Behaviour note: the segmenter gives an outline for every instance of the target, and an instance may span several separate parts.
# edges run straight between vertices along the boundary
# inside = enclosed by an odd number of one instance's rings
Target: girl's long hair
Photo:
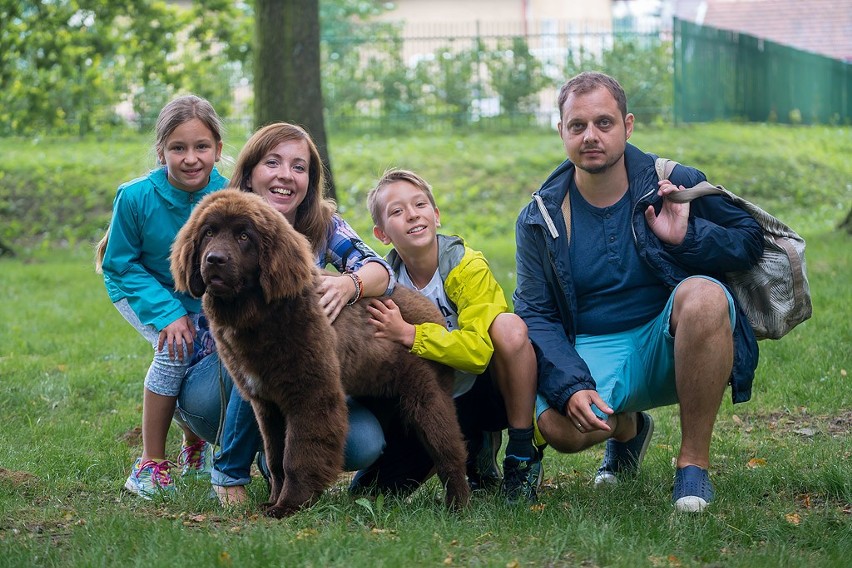
[[[219,117],[212,106],[206,99],[193,95],[184,95],[171,100],[160,112],[155,127],[156,140],[154,145],[157,156],[162,155],[167,140],[174,130],[182,124],[194,119],[199,119],[209,128],[217,144],[222,141],[223,126]],[[103,237],[95,247],[95,268],[97,273],[101,273],[110,231],[109,225]]]

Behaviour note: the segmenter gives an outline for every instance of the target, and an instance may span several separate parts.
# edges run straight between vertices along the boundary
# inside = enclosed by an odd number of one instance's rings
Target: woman
[[[250,138],[238,157],[230,185],[260,195],[310,241],[319,267],[334,265],[340,275],[324,275],[317,291],[320,303],[329,319],[334,320],[343,308],[363,297],[378,296],[392,291],[395,280],[389,265],[364,243],[350,226],[338,215],[333,201],[323,197],[324,169],[315,143],[304,129],[288,123],[274,123],[259,130]],[[179,401],[181,416],[198,434],[210,441],[219,440],[221,448],[214,460],[212,480],[214,490],[223,506],[244,503],[247,497],[245,486],[250,482],[250,466],[262,442],[251,405],[242,399],[219,362],[208,336],[205,345],[200,345],[198,362],[188,373]],[[352,399],[348,399],[350,424],[345,453],[346,470],[359,470],[375,461],[384,449],[384,438],[379,424],[372,414]]]

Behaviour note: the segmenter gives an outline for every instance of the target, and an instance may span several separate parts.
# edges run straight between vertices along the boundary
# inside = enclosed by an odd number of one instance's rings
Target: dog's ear
[[[170,259],[172,276],[175,282],[175,290],[182,292],[187,292],[194,297],[199,298],[204,294],[206,287],[201,276],[199,243],[203,235],[198,234],[206,204],[201,203],[193,212],[189,219],[179,232],[173,244]]]
[[[263,227],[257,227],[262,236],[259,254],[260,272],[260,282],[267,303],[284,298],[299,296],[306,288],[314,286],[315,268],[309,243],[306,237],[294,229],[281,213],[264,203],[262,219]]]

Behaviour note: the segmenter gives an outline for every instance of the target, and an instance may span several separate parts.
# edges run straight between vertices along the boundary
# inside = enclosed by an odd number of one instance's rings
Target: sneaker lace
[[[183,447],[180,453],[179,460],[179,464],[182,466],[186,466],[192,469],[200,469],[204,467],[203,458],[203,453],[206,447],[206,443],[204,440],[200,440],[190,445]]]
[[[147,469],[150,471],[151,479],[153,483],[162,487],[168,486],[173,482],[170,474],[170,468],[175,465],[172,461],[165,460],[161,462],[156,462],[152,460],[148,460],[148,461],[140,465],[139,472]]]
[[[529,471],[529,461],[525,460],[516,460],[514,467],[504,467],[504,473],[505,483],[508,488],[514,489],[518,489],[529,483],[528,477]]]

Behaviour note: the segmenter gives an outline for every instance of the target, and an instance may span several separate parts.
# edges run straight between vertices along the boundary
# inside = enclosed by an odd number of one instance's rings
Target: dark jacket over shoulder
[[[527,323],[538,361],[538,388],[549,404],[563,413],[570,397],[577,391],[597,388],[588,368],[575,349],[577,303],[561,205],[568,189],[568,182],[574,174],[574,165],[566,160],[553,172],[534,196],[533,201],[521,211],[516,226],[517,289],[514,295],[514,310]],[[657,194],[656,157],[628,144],[625,153],[630,195],[633,204],[632,227],[639,254],[669,288],[673,289],[680,281],[692,275],[706,275],[725,282],[724,272],[747,269],[759,259],[763,249],[762,229],[750,215],[720,196],[701,197],[691,203],[688,228],[684,241],[678,246],[665,245],[651,231],[644,218],[644,211],[650,203],[659,211],[663,201]],[[758,357],[758,347],[753,331],[741,309],[737,305],[737,320],[734,332],[734,363],[731,378],[733,403],[749,401]],[[704,174],[694,168],[678,165],[670,176],[673,184],[691,187],[706,179]]]

